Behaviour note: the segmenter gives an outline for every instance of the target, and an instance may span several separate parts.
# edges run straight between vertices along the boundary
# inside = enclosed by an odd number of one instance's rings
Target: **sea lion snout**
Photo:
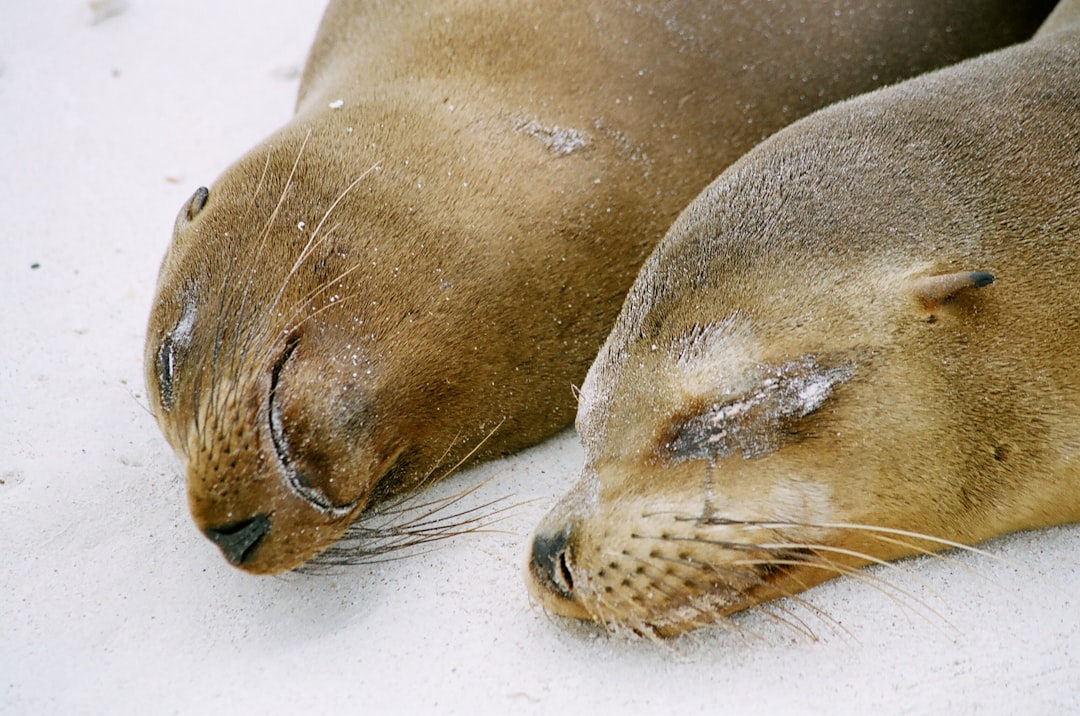
[[[589,615],[577,588],[574,561],[574,546],[578,537],[576,528],[578,522],[573,513],[573,508],[565,511],[555,511],[537,528],[532,538],[526,570],[526,580],[530,593],[546,610],[561,616],[579,619],[587,619]]]

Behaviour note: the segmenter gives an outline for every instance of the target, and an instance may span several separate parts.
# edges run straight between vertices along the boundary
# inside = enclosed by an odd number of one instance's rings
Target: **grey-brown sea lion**
[[[504,2],[494,0],[411,2],[331,2],[305,68],[295,118],[227,170],[209,190],[199,189],[181,211],[161,272],[148,330],[146,362],[153,412],[186,467],[190,504],[196,523],[233,563],[255,573],[296,567],[335,542],[366,508],[446,472],[462,460],[506,453],[542,439],[570,420],[574,404],[571,386],[585,374],[639,266],[677,213],[714,175],[770,132],[833,100],[1026,36],[1048,8],[1002,0],[955,0],[746,3]],[[352,559],[382,547],[372,520],[359,522],[348,548],[323,553],[323,560]]]
[[[789,595],[860,566],[1021,530],[1080,520],[1080,294],[1074,284],[1080,269],[1080,23],[1020,45],[830,107],[781,131],[729,168],[686,209],[645,265],[582,388],[577,423],[586,454],[581,481],[538,526],[527,569],[530,589],[545,607],[559,614],[661,635],[673,635],[768,599]]]

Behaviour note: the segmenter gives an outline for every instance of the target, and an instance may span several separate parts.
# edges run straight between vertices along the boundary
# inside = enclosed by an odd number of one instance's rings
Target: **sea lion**
[[[502,454],[540,440],[570,421],[574,404],[571,385],[584,376],[639,266],[680,210],[713,176],[767,134],[831,101],[1026,36],[1049,8],[997,0],[926,0],[882,6],[876,1],[718,4],[701,0],[662,4],[435,0],[424,2],[339,1],[330,3],[304,70],[295,117],[182,207],[162,266],[147,333],[146,372],[152,411],[186,469],[190,506],[197,525],[234,565],[268,574],[298,566],[321,552],[325,564],[387,549],[371,511],[389,498],[436,478],[464,460]],[[369,508],[347,548],[327,550]],[[404,538],[428,539],[433,533],[413,527]]]
[[[586,455],[582,479],[539,525],[531,546],[526,580],[541,605],[558,614],[665,637],[717,621],[737,610],[801,590],[864,565],[986,539],[1009,532],[1080,520],[1080,358],[1080,295],[1073,286],[1080,260],[1080,23],[1029,42],[827,108],[779,132],[732,166],[691,203],[644,266],[581,390],[577,424]]]

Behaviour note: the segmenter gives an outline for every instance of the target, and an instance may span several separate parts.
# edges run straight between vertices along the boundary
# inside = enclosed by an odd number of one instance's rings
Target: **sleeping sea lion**
[[[581,391],[577,425],[586,453],[582,479],[542,522],[532,543],[527,580],[535,597],[554,613],[664,636],[718,621],[734,611],[801,590],[864,565],[1080,519],[1080,293],[1073,284],[1080,269],[1080,22],[1043,32],[1030,42],[832,106],[776,134],[727,170],[687,208],[643,268]]]
[[[151,410],[186,468],[190,506],[197,524],[233,564],[260,574],[294,568],[322,552],[323,562],[352,561],[390,547],[379,538],[427,539],[444,531],[403,527],[379,509],[387,500],[431,481],[464,461],[502,454],[540,440],[570,421],[574,404],[571,385],[585,374],[640,264],[681,209],[712,177],[767,134],[829,102],[1026,36],[1049,7],[998,0],[721,3],[688,0],[655,6],[624,2],[449,0],[393,2],[342,0],[330,3],[303,74],[296,116],[183,205],[161,270],[145,347]],[[323,552],[353,526],[347,546]]]

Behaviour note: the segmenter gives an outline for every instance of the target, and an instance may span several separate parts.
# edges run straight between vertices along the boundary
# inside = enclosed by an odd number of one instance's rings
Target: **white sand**
[[[472,499],[477,503],[504,495],[530,502],[502,524],[506,532],[459,539],[433,553],[381,566],[349,569],[332,578],[254,578],[231,569],[189,522],[179,468],[146,410],[141,365],[143,332],[157,269],[176,211],[192,190],[289,117],[302,61],[323,3],[268,3],[251,0],[129,0],[115,16],[93,25],[88,1],[9,3],[0,25],[0,644],[0,711],[7,713],[260,713],[413,713],[864,713],[869,706],[888,713],[1080,713],[1080,529],[1073,527],[1005,538],[987,546],[996,558],[954,554],[949,561],[917,560],[817,588],[805,597],[837,625],[794,603],[785,604],[818,636],[816,641],[757,611],[735,619],[741,635],[715,629],[664,645],[609,637],[550,619],[529,602],[519,574],[531,526],[573,479],[580,453],[571,433],[512,459],[464,474],[441,489],[444,495],[494,476]],[[881,578],[910,593],[890,598],[873,584]]]

